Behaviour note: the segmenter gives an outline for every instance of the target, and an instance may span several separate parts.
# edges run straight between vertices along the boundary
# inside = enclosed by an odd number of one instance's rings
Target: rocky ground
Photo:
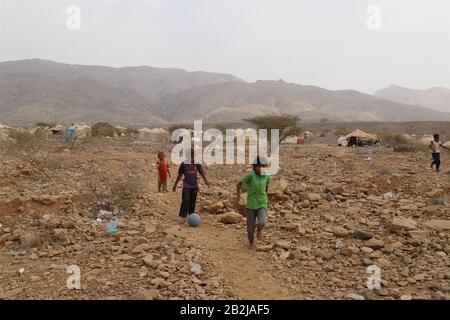
[[[156,189],[156,152],[161,148],[169,151],[171,146],[152,146],[106,140],[77,144],[71,152],[62,142],[52,142],[48,147],[45,175],[24,159],[13,156],[4,148],[0,157],[0,299],[448,299],[450,295],[450,206],[447,198],[450,193],[450,153],[443,154],[443,166],[440,175],[430,170],[430,155],[426,153],[395,153],[389,148],[343,148],[322,145],[283,146],[281,152],[281,171],[271,179],[267,228],[257,250],[247,249],[245,221],[234,209],[232,203],[236,182],[251,168],[241,165],[205,167],[213,186],[207,188],[201,185],[197,208],[203,223],[195,229],[179,222],[178,215],[181,190],[160,195]],[[67,272],[70,265],[79,266],[81,289],[68,289],[67,280],[72,274]],[[379,268],[382,288],[371,290],[366,286],[373,265]],[[107,233],[105,228],[115,214],[118,219],[118,233]]]

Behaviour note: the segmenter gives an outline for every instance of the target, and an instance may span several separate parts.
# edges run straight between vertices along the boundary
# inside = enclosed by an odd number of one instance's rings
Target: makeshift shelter
[[[348,145],[348,139],[344,136],[340,136],[337,141],[339,147],[340,146],[344,146],[344,147]]]
[[[285,144],[300,144],[299,141],[302,138],[300,138],[296,136],[291,136],[286,138],[280,143]]]
[[[12,132],[13,134],[13,130],[12,128],[5,125],[0,124],[0,140],[5,140],[11,137]]]
[[[64,133],[64,126],[60,125],[57,125],[53,127],[48,129],[48,131],[50,131],[52,135],[63,135]]]
[[[434,139],[432,135],[425,135],[418,139],[418,141],[419,143],[425,145],[429,145],[431,141],[435,140]]]
[[[125,136],[127,132],[127,128],[120,126],[115,126],[116,130],[117,130],[117,134],[120,136]]]
[[[106,122],[102,122],[96,124],[92,126],[92,136],[97,137],[117,137],[118,135],[118,130],[112,125]]]
[[[143,128],[138,130],[138,135],[139,139],[144,140],[146,140],[153,143],[165,143],[169,142],[170,136],[169,132],[167,130],[160,128],[155,128],[151,129],[147,128]]]
[[[347,146],[356,146],[373,145],[379,143],[379,139],[377,135],[375,134],[370,134],[359,129],[355,130],[344,137],[348,140]]]
[[[79,138],[84,138],[91,135],[91,130],[92,130],[90,126],[84,123],[80,122],[81,123],[75,123],[71,126],[75,128],[76,132],[76,136]]]

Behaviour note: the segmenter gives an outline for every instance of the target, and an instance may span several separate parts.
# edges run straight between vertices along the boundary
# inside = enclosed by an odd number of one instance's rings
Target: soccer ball
[[[196,213],[192,213],[187,216],[187,221],[189,225],[189,226],[193,227],[197,227],[200,223],[201,221],[200,216]]]

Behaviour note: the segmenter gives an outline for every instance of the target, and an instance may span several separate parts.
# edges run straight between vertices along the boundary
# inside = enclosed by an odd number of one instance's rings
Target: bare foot
[[[257,239],[260,241],[262,241],[263,236],[262,235],[262,230],[259,230],[258,228],[257,233]]]
[[[249,246],[250,249],[256,249],[256,246],[254,242],[250,242],[248,246]]]

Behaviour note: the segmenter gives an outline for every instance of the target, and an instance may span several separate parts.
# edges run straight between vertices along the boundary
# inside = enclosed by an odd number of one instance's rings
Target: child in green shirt
[[[262,239],[262,230],[265,226],[267,221],[266,213],[266,209],[268,205],[268,199],[267,192],[270,179],[270,176],[262,173],[262,168],[267,166],[267,159],[258,156],[253,164],[253,171],[247,175],[237,184],[236,200],[236,206],[239,204],[242,184],[247,185],[248,189],[246,213],[247,215],[247,232],[249,243],[249,247],[253,249],[255,248],[254,239],[254,234],[256,228],[258,241]],[[258,218],[258,224],[256,224],[256,218]]]

